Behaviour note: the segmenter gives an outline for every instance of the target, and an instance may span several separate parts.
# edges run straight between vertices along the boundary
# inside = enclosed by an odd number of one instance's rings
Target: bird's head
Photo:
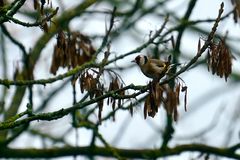
[[[148,62],[148,57],[144,55],[139,55],[136,57],[135,58],[132,62],[134,62],[138,64],[140,66],[142,66]]]

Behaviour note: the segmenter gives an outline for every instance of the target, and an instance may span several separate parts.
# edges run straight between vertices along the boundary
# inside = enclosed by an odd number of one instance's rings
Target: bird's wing
[[[165,67],[166,63],[165,65],[165,62],[162,61],[157,59],[151,59],[152,64],[156,65],[158,67]]]
[[[154,72],[157,73],[161,75],[161,74],[165,74],[168,70],[169,69],[169,65],[168,62],[163,62],[165,61],[155,59],[151,59],[151,64],[150,62],[151,66],[150,68],[156,71]]]

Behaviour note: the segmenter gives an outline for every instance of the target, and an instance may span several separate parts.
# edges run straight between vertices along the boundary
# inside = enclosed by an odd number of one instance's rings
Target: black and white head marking
[[[144,55],[139,55],[135,58],[135,62],[139,65],[141,66],[147,63],[148,61],[148,57]]]

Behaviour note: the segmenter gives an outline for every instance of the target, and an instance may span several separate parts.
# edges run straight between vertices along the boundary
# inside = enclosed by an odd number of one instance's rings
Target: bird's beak
[[[133,60],[131,62],[135,63],[137,61]]]

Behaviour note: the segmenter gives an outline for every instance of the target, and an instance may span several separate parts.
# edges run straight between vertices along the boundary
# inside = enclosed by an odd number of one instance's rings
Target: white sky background
[[[179,121],[175,124],[175,132],[173,138],[180,139],[169,143],[172,146],[183,143],[196,142],[203,142],[210,145],[219,146],[223,146],[227,127],[228,127],[229,119],[235,111],[236,106],[239,104],[239,87],[236,85],[230,85],[230,79],[227,83],[223,80],[206,71],[206,67],[200,66],[182,74],[181,77],[185,82],[188,87],[188,112],[185,112],[183,105],[179,105]],[[115,140],[116,134],[123,132],[119,141],[115,143],[117,147],[132,148],[137,146],[140,148],[157,148],[161,143],[161,137],[155,130],[163,130],[165,123],[165,111],[161,108],[153,120],[150,116],[144,121],[143,112],[143,106],[139,104],[139,108],[133,112],[135,113],[132,119],[129,113],[120,111],[116,115],[116,122],[108,121],[102,124],[100,131],[109,143]],[[134,49],[146,41],[150,31],[154,31],[159,28],[161,24],[155,17],[148,16],[140,20],[136,27],[143,33],[138,36],[140,40],[137,41],[126,33],[112,43],[111,49],[116,55],[125,53]],[[72,29],[79,29],[86,34],[100,34],[105,32],[105,26],[104,15],[99,17],[94,17],[90,20],[76,19],[71,25]],[[216,18],[221,0],[210,1],[206,0],[199,0],[190,19],[195,19]],[[40,29],[25,29],[12,23],[9,26],[10,32],[26,46],[33,47],[34,43],[41,34]],[[36,79],[52,77],[48,72],[51,64],[51,60],[53,44],[57,42],[53,38],[50,44],[42,52],[41,59],[39,60],[34,73]],[[69,116],[53,122],[33,122],[30,126],[41,125],[42,132],[49,132],[53,134],[62,135],[71,125],[71,118]],[[72,90],[69,84],[64,90],[55,97],[53,102],[49,103],[48,111],[54,111],[64,107],[71,106],[72,100]],[[184,34],[182,42],[181,50],[186,56],[193,57],[196,53],[198,40],[200,35],[188,34]],[[127,85],[133,83],[136,85],[143,85],[150,81],[144,76],[136,66],[123,74],[122,77]],[[206,134],[203,139],[186,139],[180,141],[181,137],[187,137],[207,127],[213,119],[216,112],[221,112],[218,110],[223,110],[217,124],[213,130]],[[8,48],[12,51],[10,56],[8,56],[9,68],[8,76],[12,78],[12,74],[14,69],[21,59],[21,53],[18,48],[9,45]],[[227,29],[229,32],[229,36],[234,36],[239,38],[239,24],[234,24],[231,17],[220,24],[219,29],[224,34]],[[27,146],[39,147],[41,145],[41,140],[33,137],[29,142],[30,135],[25,134],[11,145],[20,147]],[[169,10],[177,10],[178,15],[184,14],[189,1],[175,0],[167,6]],[[88,145],[92,133],[84,129],[79,129],[79,145]],[[46,96],[45,89],[52,90],[50,89],[58,86],[61,82],[51,85],[33,87],[38,96]],[[120,66],[125,65],[131,65],[131,60],[138,54],[134,54],[116,63]],[[75,144],[75,132],[71,130],[71,134],[66,137],[71,144]],[[234,144],[239,142],[238,132],[231,135],[234,137],[230,144]],[[180,156],[168,158],[171,160],[183,158],[182,159],[189,158],[189,154],[183,154]],[[113,9],[106,5],[101,5],[96,8],[103,11]],[[224,13],[227,13],[232,7],[225,1]],[[74,6],[74,1],[65,0],[63,5],[69,7],[68,5]],[[210,30],[213,24],[203,24],[206,29]],[[239,71],[239,59],[233,68]],[[27,103],[27,99],[22,104],[21,110],[23,111]],[[34,98],[34,104],[40,104],[39,98]],[[215,97],[214,89],[218,89],[219,96]],[[104,106],[103,111],[107,113],[110,107]],[[121,128],[123,123],[127,127],[125,131]],[[140,54],[146,54],[147,50],[143,50]],[[61,73],[66,72],[66,70],[61,70],[56,73]],[[53,6],[57,6],[55,2],[53,0]],[[97,44],[93,44],[98,46],[101,42],[100,40]],[[240,130],[239,125],[236,130]],[[90,10],[95,8],[92,6]],[[210,90],[212,94],[208,94]],[[79,92],[78,97],[81,96]],[[52,126],[47,124],[54,124]],[[126,120],[128,125],[125,124]]]

